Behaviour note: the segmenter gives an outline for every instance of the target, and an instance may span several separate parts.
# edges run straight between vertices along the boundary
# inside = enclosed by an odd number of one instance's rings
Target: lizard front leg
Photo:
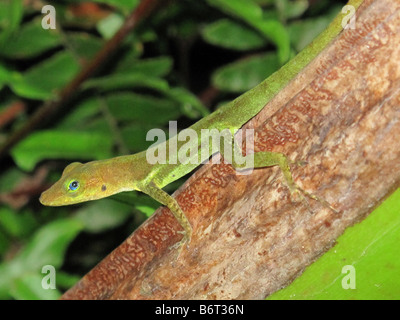
[[[154,199],[160,203],[168,207],[174,216],[178,221],[184,230],[183,232],[182,232],[184,236],[180,242],[172,246],[172,248],[176,248],[181,249],[184,244],[189,245],[191,239],[192,233],[192,228],[190,223],[183,211],[180,207],[176,200],[166,192],[157,186],[154,182],[150,182],[150,183],[146,185],[141,187],[139,190],[147,194]]]

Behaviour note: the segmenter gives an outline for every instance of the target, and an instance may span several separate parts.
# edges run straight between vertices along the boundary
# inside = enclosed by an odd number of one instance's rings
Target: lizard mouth
[[[49,206],[60,206],[64,205],[64,204],[60,202],[56,196],[51,191],[51,187],[50,189],[43,192],[39,198],[39,200],[42,205]]]
[[[51,206],[52,204],[47,195],[47,192],[46,191],[42,193],[39,199],[40,203],[43,205],[47,206]]]

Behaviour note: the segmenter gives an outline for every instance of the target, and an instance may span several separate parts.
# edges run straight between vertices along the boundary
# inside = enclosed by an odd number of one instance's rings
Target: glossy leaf
[[[278,10],[284,21],[285,20],[295,18],[301,16],[306,10],[309,6],[309,1],[305,0],[290,1],[288,0],[281,0],[276,2],[275,2]]]
[[[119,74],[138,74],[149,75],[152,77],[162,77],[166,75],[171,71],[173,62],[172,62],[171,58],[165,56],[161,57],[145,59],[139,59],[131,55],[129,55],[119,62],[115,72]]]
[[[168,83],[164,80],[156,77],[148,76],[144,75],[140,73],[126,75],[124,74],[117,74],[111,75],[107,77],[101,78],[97,78],[90,80],[86,81],[82,88],[86,89],[97,88],[107,91],[108,90],[123,89],[135,87],[148,88],[156,90],[168,90]]]
[[[50,264],[56,267],[60,267],[64,259],[64,253],[68,245],[83,228],[83,224],[79,220],[73,219],[60,219],[48,224],[39,230],[21,253],[18,259],[21,259],[21,263],[27,264],[31,270],[35,270],[37,268],[41,268],[43,265]]]
[[[171,88],[167,91],[162,92],[167,96],[181,105],[181,112],[188,117],[193,119],[197,119],[205,116],[209,114],[209,111],[203,104],[194,94],[187,90],[183,88]]]
[[[278,20],[272,19],[264,18],[262,8],[251,0],[207,0],[210,4],[233,16],[241,19],[257,30],[268,39],[272,41],[277,46],[279,62],[282,63],[286,62],[289,58],[290,54],[290,45],[288,33],[282,24]]]
[[[96,233],[111,229],[122,224],[131,214],[132,210],[132,207],[123,203],[119,203],[108,199],[103,199],[98,201],[90,203],[89,205],[79,210],[75,216],[75,218],[82,222],[85,227],[85,231]]]
[[[23,74],[15,75],[10,84],[15,93],[23,97],[34,99],[48,99],[54,96],[54,91],[61,88],[76,75],[80,67],[78,63],[73,56],[73,55],[67,52],[61,52],[46,60],[46,61],[36,65]]]
[[[111,39],[114,35],[120,28],[122,25],[124,21],[123,17],[121,15],[113,13],[109,15],[105,18],[99,21],[97,25],[97,29],[104,39]]]
[[[259,48],[265,45],[266,41],[260,34],[253,30],[238,23],[228,19],[222,19],[210,24],[209,24],[203,29],[202,34],[203,38],[208,42],[215,45],[229,49],[238,50],[250,50]]]
[[[12,78],[10,71],[5,68],[4,66],[0,65],[0,91],[4,85],[9,83],[11,76]]]
[[[11,293],[12,297],[19,300],[54,300],[58,299],[61,295],[60,291],[56,289],[46,289],[42,287],[42,281],[45,274],[31,274],[29,273],[17,279],[13,282]]]
[[[60,267],[64,259],[65,251],[70,243],[83,228],[83,224],[79,220],[69,219],[60,219],[44,226],[36,232],[30,240],[17,256],[12,261],[0,263],[0,298],[5,298],[10,296],[33,299],[36,294],[32,290],[32,280],[35,286],[39,285],[38,281],[38,276],[43,277],[42,270],[43,266],[50,265],[56,269]],[[34,278],[29,278],[31,274]]]
[[[174,119],[179,116],[180,112],[177,103],[167,99],[156,98],[149,95],[143,95],[131,93],[119,93],[117,94],[111,94],[106,97],[106,102],[111,113],[117,120],[124,121],[134,120],[146,123],[152,123],[156,125],[166,124],[169,120]]]
[[[266,54],[264,55],[254,56],[228,65],[221,68],[214,74],[212,80],[214,85],[219,89],[234,92],[243,92],[250,89],[255,86],[279,68],[279,62],[275,54]]]
[[[16,214],[11,208],[5,207],[0,207],[0,226],[1,230],[9,236],[16,237],[24,237],[30,233],[33,229],[38,227],[37,221],[33,218],[32,213],[28,210],[24,210]]]
[[[0,47],[8,45],[5,42],[18,27],[22,19],[23,15],[23,0],[12,0],[8,1],[0,1],[0,26],[2,27],[0,33]]]
[[[79,130],[86,127],[90,121],[101,113],[99,98],[95,97],[89,97],[81,101],[75,106],[73,108],[57,125],[57,128],[67,131],[70,131],[74,129]]]
[[[298,52],[304,48],[319,34],[327,27],[334,17],[339,10],[332,10],[326,15],[316,18],[305,19],[298,21],[289,24],[288,29],[289,35],[293,46],[296,50]]]
[[[11,153],[14,160],[21,169],[26,170],[32,170],[38,162],[44,159],[69,159],[74,160],[79,159],[88,160],[109,158],[111,155],[112,139],[110,135],[93,132],[70,132],[54,130],[40,131],[33,134],[14,147]]]
[[[155,127],[151,124],[143,124],[134,126],[129,124],[121,127],[121,134],[126,146],[133,152],[139,152],[145,150],[155,142],[150,141],[146,141],[146,135],[148,131]]]
[[[22,229],[23,225],[20,220],[20,216],[15,214],[11,209],[4,207],[0,209],[0,225],[3,231],[7,233],[9,235],[16,236],[20,236],[22,232],[21,227]]]
[[[95,2],[102,3],[112,6],[115,6],[122,9],[127,10],[132,10],[139,4],[139,0],[126,0],[122,1],[118,0],[95,0]]]
[[[69,44],[74,50],[74,54],[79,55],[80,59],[84,59],[88,60],[92,59],[95,55],[101,48],[104,44],[104,40],[98,37],[82,32],[71,32],[64,34]]]
[[[61,37],[57,30],[47,29],[43,29],[41,23],[41,17],[40,19],[36,19],[23,25],[20,29],[13,34],[12,41],[10,41],[0,49],[0,54],[8,58],[16,59],[22,59],[31,58],[40,54],[50,49],[60,45],[62,41]]]

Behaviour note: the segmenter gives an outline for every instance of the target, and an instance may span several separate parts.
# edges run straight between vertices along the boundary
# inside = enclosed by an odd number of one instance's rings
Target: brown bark
[[[400,2],[387,0],[364,1],[357,13],[356,28],[346,30],[283,90],[246,127],[255,129],[256,150],[282,151],[293,160],[306,160],[308,165],[292,168],[296,182],[306,190],[326,199],[339,213],[335,213],[317,201],[308,200],[313,214],[301,200],[291,196],[277,168],[257,169],[249,176],[236,176],[229,165],[206,165],[196,172],[175,195],[192,224],[194,232],[189,249],[183,251],[179,259],[174,262],[175,252],[167,248],[180,239],[179,226],[166,208],[161,208],[123,243],[62,297],[66,299],[256,299],[263,298],[290,283],[310,264],[335,243],[335,239],[348,227],[361,220],[392,191],[399,185],[400,173],[400,45]]]

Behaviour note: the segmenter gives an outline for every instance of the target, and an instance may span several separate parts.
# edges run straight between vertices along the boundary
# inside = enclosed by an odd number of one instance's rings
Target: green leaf
[[[85,227],[85,230],[89,232],[96,233],[102,232],[116,227],[120,225],[130,216],[132,211],[132,207],[126,204],[113,201],[109,199],[101,199],[103,200],[96,201],[86,206],[79,210],[75,216],[75,218],[82,222]]]
[[[255,19],[259,20],[262,16],[262,11],[261,7],[254,2],[250,0],[207,0],[209,4],[218,8],[222,11],[228,14],[239,17],[246,21],[251,21],[249,20]]]
[[[298,0],[294,2],[290,1],[287,1],[288,5],[286,8],[285,15],[286,19],[291,19],[299,17],[309,8],[309,4],[310,5],[308,0]]]
[[[139,121],[142,123],[149,123],[155,125],[161,125],[166,123],[171,119],[175,119],[180,115],[180,111],[175,102],[167,99],[156,98],[152,96],[130,93],[109,94],[106,98],[106,102],[112,115],[118,120],[123,121]]]
[[[69,45],[72,49],[76,55],[83,59],[89,60],[93,58],[98,51],[102,48],[104,42],[101,38],[82,32],[70,32],[65,34]]]
[[[277,46],[278,52],[278,56],[280,64],[283,64],[289,60],[290,54],[290,39],[288,33],[286,29],[279,21],[275,20],[263,20],[261,21],[254,21],[253,25],[263,34],[269,39]]]
[[[0,30],[2,30],[0,33],[0,47],[7,45],[7,41],[11,34],[18,28],[23,16],[23,10],[24,8],[22,0],[10,0],[6,1],[0,1]]]
[[[229,49],[238,50],[242,50],[242,51],[260,48],[266,44],[265,39],[258,33],[253,30],[235,22],[232,20],[226,19],[222,19],[217,21],[206,26],[202,31],[202,35],[205,40],[211,44]]]
[[[21,234],[21,227],[18,214],[12,210],[8,208],[2,207],[4,208],[0,208],[0,226],[3,228],[1,229],[7,232],[7,234],[11,235],[15,237]]]
[[[124,75],[126,74],[115,74],[104,77],[97,78],[86,81],[83,85],[83,89],[88,89],[95,88],[105,90],[109,90],[122,89],[136,87],[147,88],[157,90],[167,90],[169,86],[165,80],[147,75],[139,73]]]
[[[123,192],[110,197],[114,200],[123,203],[127,205],[131,208],[133,207],[143,213],[148,217],[152,215],[156,209],[160,206],[160,203],[149,197],[145,195],[138,194],[137,192]]]
[[[213,74],[212,81],[214,86],[222,90],[233,92],[243,92],[250,89],[258,84],[274,72],[279,68],[279,62],[275,54],[267,54],[255,56],[230,64],[219,69]]]
[[[57,287],[65,288],[69,289],[70,288],[78,282],[81,278],[80,276],[74,275],[69,274],[62,271],[57,271],[56,276],[56,281]]]
[[[8,235],[15,238],[19,237],[23,237],[31,232],[34,228],[38,227],[37,222],[30,211],[17,212],[3,206],[0,210],[0,222],[1,230],[5,231]]]
[[[12,243],[12,240],[3,233],[0,233],[0,257],[3,257],[8,251]],[[1,295],[0,297],[1,299]]]
[[[79,101],[75,107],[69,113],[65,115],[57,125],[57,128],[64,130],[71,131],[74,129],[87,129],[88,122],[95,117],[100,114],[100,105],[98,97],[89,97],[81,101]]]
[[[192,93],[184,88],[178,87],[176,88],[172,88],[164,92],[165,95],[176,101],[180,103],[181,107],[181,112],[187,117],[192,119],[196,119],[207,116],[209,113],[209,111],[197,97]]]
[[[0,183],[0,192],[4,192],[4,193],[12,191],[14,188],[22,179],[28,177],[26,176],[28,175],[17,168],[13,167],[9,169],[2,173]]]
[[[109,134],[93,132],[74,132],[49,130],[47,131],[41,131],[34,133],[13,148],[11,153],[14,160],[21,169],[31,171],[39,161],[46,159],[80,159],[85,160],[102,159],[111,157],[112,140]]]
[[[22,59],[31,58],[44,52],[61,44],[61,37],[57,30],[48,29],[46,30],[41,27],[41,17],[40,19],[36,19],[25,24],[12,35],[12,41],[8,41],[7,44],[1,47],[0,54],[8,58],[16,59]]]
[[[96,0],[93,2],[108,4],[106,5],[114,6],[123,10],[127,10],[131,11],[132,10],[139,4],[139,0],[123,0],[125,1],[117,0]]]
[[[79,70],[80,66],[70,52],[62,52],[55,55],[43,62],[33,67],[22,75],[19,74],[15,74],[10,84],[15,93],[23,97],[34,99],[48,99],[52,98],[56,90],[61,88],[71,80]]]
[[[275,6],[276,6],[279,12],[281,18],[285,21],[289,19],[292,19],[300,16],[306,11],[309,6],[309,1],[307,0],[300,0],[294,1],[284,0],[280,0],[275,2]]]
[[[343,299],[350,300],[373,299],[398,299],[400,295],[400,261],[398,257],[398,245],[400,241],[400,216],[397,209],[400,202],[400,188],[394,193],[387,200],[365,219],[360,223],[348,228],[343,235],[337,239],[337,244],[314,263],[308,267],[302,275],[286,288],[271,295],[268,299]],[[343,289],[342,282],[348,280],[343,278],[350,273],[341,271],[346,264],[354,267],[356,289]]]
[[[305,19],[293,22],[288,26],[288,30],[291,41],[296,51],[299,52],[315,39],[317,35],[321,33],[329,24],[339,10],[331,10],[327,15],[316,18]]]
[[[2,65],[0,65],[0,91],[4,85],[9,83],[10,79],[12,76],[12,72],[11,72],[8,70]]]
[[[282,64],[288,60],[290,56],[290,41],[289,36],[284,26],[278,20],[264,18],[262,8],[254,2],[249,0],[208,0],[208,3],[235,17],[237,17],[241,19],[257,30],[268,39],[272,41],[277,46],[279,62]]]
[[[104,39],[111,39],[114,35],[120,28],[123,25],[124,19],[121,15],[115,13],[111,13],[113,14],[110,14],[105,18],[101,20],[97,23],[97,29]]]
[[[44,265],[51,265],[56,269],[60,267],[64,260],[65,252],[69,244],[84,227],[79,220],[70,218],[57,220],[44,226],[37,231],[20,253],[11,260],[7,262],[0,264],[0,298],[5,298],[11,295],[28,297],[28,295],[33,298],[37,294],[37,290],[32,288],[32,279],[28,279],[24,278],[33,274],[34,278],[38,279],[38,275],[43,278],[42,269]],[[13,289],[12,284],[16,283],[20,288]],[[41,284],[33,281],[35,288]]]
[[[150,130],[154,128],[154,125],[149,123],[150,124],[144,124],[121,126],[121,133],[123,140],[128,148],[134,152],[139,152],[144,150],[154,143],[153,141],[146,141],[146,133]]]
[[[13,283],[11,289],[11,294],[13,298],[20,300],[56,300],[60,298],[61,292],[56,289],[44,289],[42,286],[42,280],[44,275],[34,274],[27,274],[17,279]]]
[[[17,72],[13,72],[8,80],[9,87],[14,91],[14,93],[22,97],[40,100],[53,97],[53,94],[49,92],[27,82],[24,78],[22,74]]]
[[[151,77],[162,77],[166,75],[171,71],[173,63],[172,58],[164,56],[154,58],[144,59],[139,60],[135,56],[129,55],[122,59],[119,63],[115,71],[118,74],[134,74],[151,75]]]
[[[60,267],[64,260],[65,252],[70,243],[83,228],[85,226],[78,220],[69,218],[67,219],[60,219],[50,223],[41,228],[33,237],[21,253],[18,259],[23,265],[23,268],[34,271],[37,270],[41,270],[44,265],[53,265],[55,268]]]

